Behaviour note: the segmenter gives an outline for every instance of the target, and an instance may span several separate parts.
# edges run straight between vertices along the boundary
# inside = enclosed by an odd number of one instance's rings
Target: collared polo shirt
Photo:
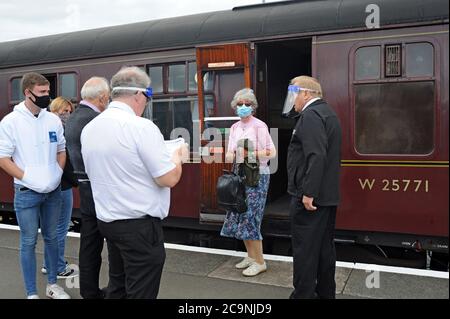
[[[159,186],[154,180],[175,168],[175,164],[171,161],[171,155],[165,146],[162,134],[156,125],[150,120],[137,116],[127,104],[113,100],[107,109],[86,125],[81,134],[82,155],[86,171],[91,183],[97,218],[105,222],[111,222],[117,220],[140,218],[148,215],[162,219],[168,215],[170,203],[170,188]]]

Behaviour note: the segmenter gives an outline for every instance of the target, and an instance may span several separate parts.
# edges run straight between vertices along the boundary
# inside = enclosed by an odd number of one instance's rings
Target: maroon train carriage
[[[11,111],[13,106],[23,98],[20,88],[20,79],[25,72],[34,71],[44,74],[50,80],[52,97],[63,95],[77,104],[81,85],[91,76],[103,76],[109,78],[124,65],[136,65],[146,70],[151,77],[154,94],[153,108],[146,116],[154,120],[167,140],[174,128],[181,127],[190,132],[191,162],[183,166],[183,176],[179,185],[173,189],[170,216],[164,223],[181,228],[217,230],[224,215],[216,206],[215,184],[225,164],[207,162],[214,156],[224,157],[224,143],[204,133],[205,128],[217,127],[225,138],[230,126],[237,119],[228,106],[234,92],[245,86],[253,88],[260,104],[257,114],[274,131],[274,139],[278,146],[278,158],[271,163],[279,169],[272,175],[263,228],[264,236],[289,237],[286,159],[287,147],[294,123],[280,116],[289,79],[300,74],[309,74],[321,80],[326,101],[335,108],[343,127],[342,168],[342,199],[337,216],[337,239],[354,242],[448,252],[449,208],[448,89],[449,27],[448,0],[376,0],[378,10],[367,6],[375,1],[324,1],[289,1],[236,8],[232,10],[159,20],[10,42],[0,43],[0,118]],[[13,180],[0,171],[0,209],[13,212]]]

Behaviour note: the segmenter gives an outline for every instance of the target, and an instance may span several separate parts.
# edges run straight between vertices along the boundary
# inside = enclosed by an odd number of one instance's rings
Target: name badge
[[[52,131],[50,131],[49,134],[50,143],[54,143],[57,142],[57,137],[56,132]]]

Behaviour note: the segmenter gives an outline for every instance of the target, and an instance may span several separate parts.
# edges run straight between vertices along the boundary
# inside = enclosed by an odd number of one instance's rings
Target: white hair
[[[107,79],[106,79],[102,77],[93,77],[86,81],[81,90],[81,95],[82,99],[95,99],[102,95],[102,94],[107,93],[109,94],[110,91],[109,86]]]
[[[254,110],[258,107],[258,103],[256,98],[252,89],[248,88],[244,88],[236,92],[231,103],[231,108],[236,109],[238,102],[243,100],[247,100],[251,102],[253,110]]]

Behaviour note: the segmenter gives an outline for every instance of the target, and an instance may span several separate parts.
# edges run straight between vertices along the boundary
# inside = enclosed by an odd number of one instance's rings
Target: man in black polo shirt
[[[288,171],[288,192],[292,197],[290,212],[292,231],[292,241],[294,265],[294,289],[290,298],[335,298],[335,271],[336,255],[334,243],[334,235],[336,211],[339,200],[339,173],[340,169],[341,129],[339,121],[335,112],[322,98],[322,88],[316,79],[306,76],[298,76],[291,81],[285,105],[285,114],[293,109],[299,114],[297,123],[293,132],[288,151],[287,167]]]

